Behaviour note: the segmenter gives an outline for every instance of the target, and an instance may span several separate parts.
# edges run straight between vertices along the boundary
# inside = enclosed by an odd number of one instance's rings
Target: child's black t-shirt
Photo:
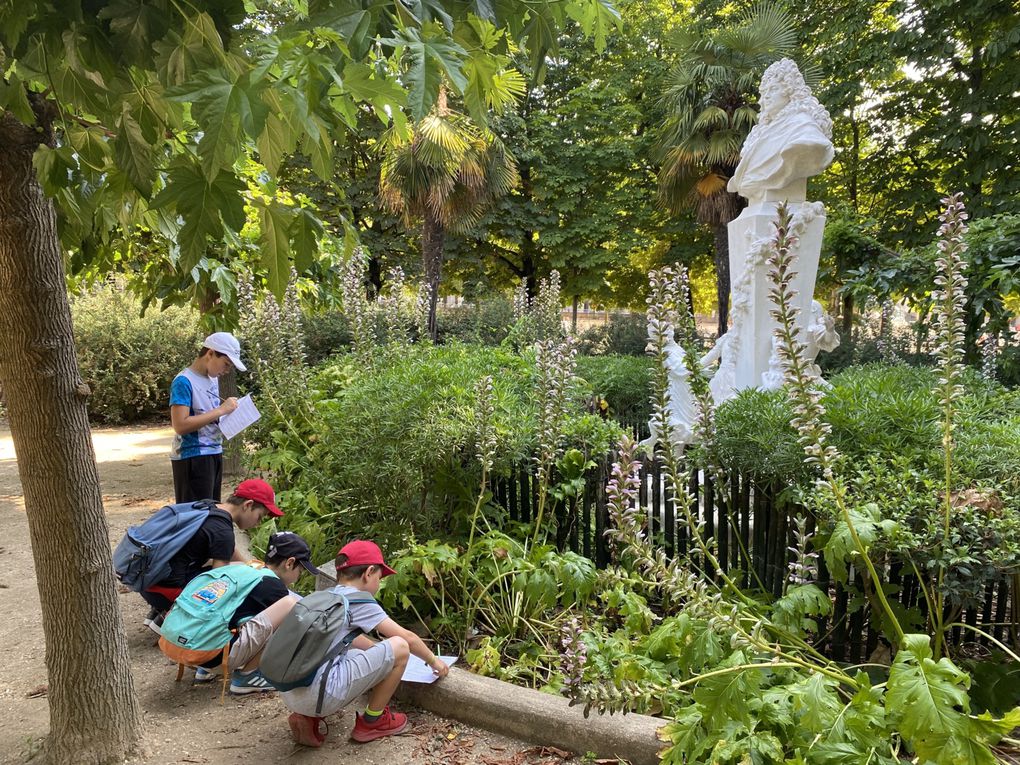
[[[288,595],[289,591],[286,585],[278,578],[268,574],[246,597],[242,603],[235,611],[228,626],[234,630],[240,622],[245,621],[254,616]]]
[[[290,590],[278,577],[267,574],[253,589],[234,613],[229,623],[229,628],[233,630],[238,628],[238,622],[246,621],[288,595]],[[201,665],[207,669],[214,669],[222,665],[222,658],[218,657]],[[231,645],[237,640],[238,632],[231,637]]]
[[[232,518],[226,511],[214,509],[193,536],[170,561],[171,573],[169,577],[158,584],[165,587],[182,587],[203,570],[208,559],[229,561],[234,553],[235,541]]]

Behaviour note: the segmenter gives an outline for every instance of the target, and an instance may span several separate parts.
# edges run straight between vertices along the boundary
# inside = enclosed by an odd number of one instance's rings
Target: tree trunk
[[[224,480],[228,485],[228,489],[221,494],[223,499],[230,495],[231,491],[229,487],[233,479],[241,473],[242,467],[242,457],[243,439],[236,438],[227,440],[223,444],[223,463],[222,467]],[[239,397],[240,393],[238,385],[238,374],[231,364],[230,370],[219,378],[219,391],[221,400],[231,397]]]
[[[843,296],[841,318],[841,330],[843,337],[848,343],[852,341],[853,318],[854,308],[854,299],[852,294],[848,293]]]
[[[538,250],[536,236],[537,232],[526,228],[522,233],[520,244],[521,273],[529,300],[533,300],[537,296],[538,282]],[[533,201],[533,191],[531,177],[531,166],[522,163],[519,167],[521,181],[520,192],[526,205]]]
[[[442,223],[431,210],[427,210],[425,214],[422,237],[422,251],[425,280],[430,292],[429,301],[428,328],[432,341],[436,342],[438,338],[437,317],[437,310],[438,292],[440,283],[445,239],[445,231]]]
[[[728,328],[728,316],[730,292],[730,269],[729,262],[728,229],[725,223],[714,228],[715,260],[715,267],[717,279],[717,306],[718,316],[717,337],[725,334]]]
[[[579,296],[575,295],[572,302],[572,334],[576,335],[578,326],[578,312]]]
[[[35,98],[40,126],[27,127],[0,109],[0,381],[7,400],[8,415],[23,489],[41,605],[49,685],[50,733],[43,750],[46,763],[102,763],[123,761],[139,739],[141,722],[112,567],[108,532],[86,410],[87,387],[79,376],[54,209],[37,182],[31,159],[38,145],[54,141],[46,102]]]

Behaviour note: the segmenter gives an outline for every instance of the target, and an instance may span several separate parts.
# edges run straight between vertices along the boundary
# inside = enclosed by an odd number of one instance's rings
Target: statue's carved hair
[[[812,94],[796,64],[792,60],[785,58],[770,65],[765,71],[762,78],[761,90],[764,94],[770,86],[777,86],[783,92],[788,108],[795,108],[806,111],[828,138],[832,136],[832,121],[827,111]],[[774,119],[775,115],[768,110],[768,104],[763,101],[761,116],[758,125],[751,129],[753,133],[762,125],[766,125]]]

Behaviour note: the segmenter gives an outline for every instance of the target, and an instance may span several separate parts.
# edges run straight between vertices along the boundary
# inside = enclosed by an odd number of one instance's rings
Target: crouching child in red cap
[[[365,635],[358,635],[351,643],[352,650],[346,652],[335,662],[323,665],[308,686],[280,692],[280,696],[290,711],[289,724],[296,742],[310,746],[321,746],[325,737],[319,728],[323,717],[336,713],[363,694],[368,693],[368,702],[363,714],[358,715],[350,738],[361,743],[403,732],[408,726],[407,715],[389,710],[388,704],[400,681],[411,653],[426,662],[439,677],[446,677],[449,667],[427,647],[420,637],[396,623],[374,599],[383,577],[395,573],[384,561],[380,548],[371,541],[353,541],[343,547],[336,558],[337,586],[333,591],[348,598],[351,630],[374,632],[384,639],[377,643]],[[335,635],[334,646],[347,637],[349,633]]]
[[[140,594],[151,608],[145,624],[158,635],[166,613],[188,582],[204,571],[234,562],[242,562],[246,559],[235,546],[234,526],[242,530],[252,529],[267,517],[279,517],[284,514],[275,503],[275,492],[269,483],[258,478],[243,480],[225,502],[203,501],[165,506],[143,523],[129,529],[114,551],[113,560],[116,575],[122,583]]]

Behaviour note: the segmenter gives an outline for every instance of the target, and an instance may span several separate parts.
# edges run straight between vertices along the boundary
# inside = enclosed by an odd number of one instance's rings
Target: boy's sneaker
[[[357,715],[356,722],[350,737],[357,742],[363,743],[387,736],[400,734],[409,726],[406,714],[391,711],[387,705],[380,717],[372,723],[365,722],[363,715]]]
[[[149,613],[142,623],[157,635],[161,635],[161,627],[164,620],[165,614],[152,607]]]
[[[295,742],[310,747],[320,747],[324,742],[328,729],[323,718],[304,715],[294,712],[287,719]],[[321,730],[326,726],[326,731]]]
[[[202,667],[197,667],[195,673],[194,681],[198,683],[203,683],[211,681],[220,675],[219,673]]]
[[[238,670],[231,673],[230,693],[236,695],[241,695],[255,693],[271,692],[276,690],[274,686],[265,678],[259,670],[255,670],[249,673],[243,673]]]

